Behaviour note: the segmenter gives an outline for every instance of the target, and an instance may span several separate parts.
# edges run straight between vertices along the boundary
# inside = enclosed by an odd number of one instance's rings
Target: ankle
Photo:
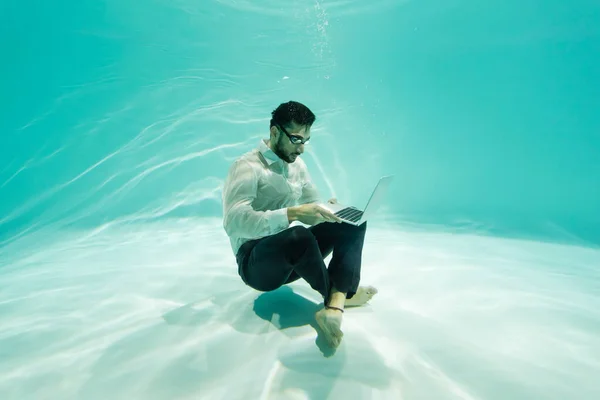
[[[336,293],[332,293],[329,300],[327,304],[327,306],[331,306],[331,307],[343,309],[345,304],[346,299],[346,295],[342,293],[338,292]]]
[[[332,310],[336,310],[342,312],[340,313],[344,313],[344,309],[339,307],[333,306],[327,305],[329,306],[325,306],[326,309]]]

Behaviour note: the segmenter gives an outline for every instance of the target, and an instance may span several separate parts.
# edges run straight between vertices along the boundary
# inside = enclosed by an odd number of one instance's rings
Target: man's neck
[[[275,150],[272,144],[270,139],[267,139],[267,143],[266,143],[270,150],[277,156],[277,160],[283,164],[287,164],[287,162],[280,157]]]

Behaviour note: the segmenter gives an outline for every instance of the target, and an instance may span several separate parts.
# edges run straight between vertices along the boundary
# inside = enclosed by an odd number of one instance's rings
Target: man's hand
[[[341,219],[329,211],[321,207],[317,204],[311,203],[313,204],[305,204],[298,206],[288,208],[288,220],[291,222],[296,220],[308,225],[315,225],[322,222],[341,222]]]

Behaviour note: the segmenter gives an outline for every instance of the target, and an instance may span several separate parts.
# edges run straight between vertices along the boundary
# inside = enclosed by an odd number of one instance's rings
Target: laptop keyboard
[[[355,208],[351,207],[347,207],[335,213],[335,215],[343,219],[350,220],[348,221],[354,222],[358,222],[361,218],[363,214],[363,211],[361,211]]]

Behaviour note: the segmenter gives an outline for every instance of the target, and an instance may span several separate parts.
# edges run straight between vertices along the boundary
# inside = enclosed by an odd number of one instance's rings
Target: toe
[[[331,343],[332,347],[336,348],[340,345],[342,337],[335,336],[331,338]]]

